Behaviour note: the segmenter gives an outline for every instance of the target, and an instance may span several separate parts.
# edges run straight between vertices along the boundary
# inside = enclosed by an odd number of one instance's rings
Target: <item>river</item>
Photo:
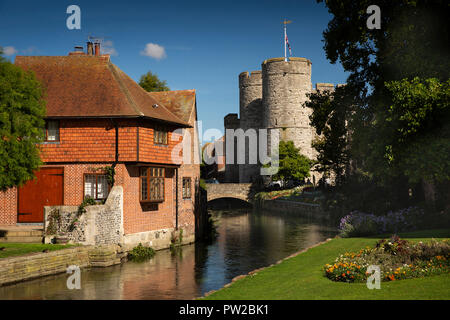
[[[183,246],[179,253],[172,253],[168,250],[158,251],[153,259],[146,262],[127,262],[113,267],[83,269],[81,273],[81,289],[69,290],[66,285],[68,274],[51,276],[7,286],[0,287],[0,299],[147,299],[190,299],[201,296],[211,290],[217,290],[237,276],[258,268],[267,266],[293,253],[313,245],[335,235],[335,230],[320,223],[296,216],[258,211],[250,209],[235,209],[226,211],[212,211],[213,215],[217,221],[217,238],[209,244],[199,243]]]

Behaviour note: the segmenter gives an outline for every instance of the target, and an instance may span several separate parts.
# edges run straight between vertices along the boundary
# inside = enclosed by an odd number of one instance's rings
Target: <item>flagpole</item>
[[[288,61],[287,58],[286,43],[286,37],[287,33],[286,28],[286,18],[284,21],[284,55],[286,63]]]
[[[282,22],[284,25],[284,59],[287,63],[288,60],[287,53],[287,43],[288,45],[287,38],[287,24],[291,23],[292,21],[284,19],[284,22]],[[291,53],[290,45],[289,48],[289,49]]]

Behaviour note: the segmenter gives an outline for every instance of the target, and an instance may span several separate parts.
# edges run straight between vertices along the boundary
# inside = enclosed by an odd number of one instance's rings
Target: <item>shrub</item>
[[[140,242],[139,245],[133,248],[128,254],[128,259],[132,261],[144,261],[150,259],[155,255],[155,251],[153,248],[149,247],[144,247]]]
[[[339,232],[342,237],[347,237],[362,236],[378,234],[403,232],[416,230],[418,225],[422,225],[424,221],[425,215],[423,210],[417,207],[410,207],[405,209],[401,209],[395,212],[390,212],[386,215],[377,216],[373,214],[369,214],[357,211],[352,212],[341,219],[339,227]]]
[[[354,282],[362,282],[366,281],[368,276],[367,269],[370,265],[376,265],[380,267],[382,281],[391,281],[410,278],[414,278],[450,272],[450,245],[448,240],[439,241],[432,241],[426,244],[421,242],[413,244],[396,236],[392,236],[389,240],[380,240],[373,249],[368,247],[357,252],[347,252],[337,258],[333,264],[326,264],[324,267],[325,276],[333,281]]]

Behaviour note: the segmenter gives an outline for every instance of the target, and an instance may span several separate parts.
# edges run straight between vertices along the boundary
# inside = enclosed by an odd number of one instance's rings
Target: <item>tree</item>
[[[310,175],[309,174],[312,163],[312,161],[305,156],[300,153],[300,149],[295,147],[293,141],[280,141],[279,146],[279,169],[277,173],[272,176],[272,180],[281,180],[285,181],[291,179],[299,180],[303,180]]]
[[[40,83],[35,77],[33,73],[25,71],[6,60],[0,56],[0,190],[5,190],[11,187],[22,185],[26,181],[34,178],[34,171],[38,169],[41,164],[39,152],[37,144],[42,143],[45,124],[44,119],[46,110],[45,106],[45,102],[42,98],[43,90]]]
[[[139,81],[139,85],[147,91],[150,92],[169,91],[170,89],[167,85],[166,81],[164,80],[159,80],[158,76],[150,71],[143,75],[142,75]]]
[[[325,50],[328,59],[333,63],[340,61],[349,75],[347,80],[348,98],[352,101],[351,112],[348,129],[351,134],[350,155],[359,168],[384,185],[388,185],[395,181],[403,181],[407,182],[398,192],[404,192],[410,183],[416,181],[427,181],[431,177],[439,177],[444,167],[448,169],[448,158],[446,152],[439,152],[443,142],[450,139],[449,130],[445,129],[448,122],[449,109],[442,106],[448,105],[448,98],[436,92],[445,90],[445,82],[449,79],[450,69],[450,51],[448,46],[449,26],[447,19],[448,5],[446,0],[402,0],[398,1],[382,0],[375,3],[381,8],[381,29],[368,30],[366,23],[368,16],[366,9],[373,3],[368,0],[330,0],[325,3],[333,17],[324,33]],[[425,148],[427,144],[433,145],[434,151]],[[427,107],[420,107],[424,101]]]
[[[326,174],[333,172],[336,178],[336,182],[340,183],[345,170],[349,163],[349,152],[348,139],[347,122],[350,117],[350,108],[351,104],[346,93],[346,86],[339,86],[334,92],[326,91],[319,91],[309,95],[309,100],[304,104],[312,109],[312,113],[310,116],[310,123],[315,129],[318,136],[313,141],[312,146],[318,153],[316,166],[315,170]]]

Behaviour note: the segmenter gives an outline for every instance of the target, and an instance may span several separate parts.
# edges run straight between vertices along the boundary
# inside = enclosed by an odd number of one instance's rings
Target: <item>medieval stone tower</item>
[[[281,140],[292,140],[301,153],[311,159],[316,158],[316,153],[311,144],[315,134],[314,129],[309,125],[311,110],[303,105],[308,98],[307,94],[313,91],[311,81],[311,61],[305,58],[291,57],[288,62],[283,58],[273,58],[263,61],[261,71],[243,72],[239,75],[239,103],[240,120],[235,113],[225,116],[225,129],[242,128],[245,132],[249,129],[279,129]],[[259,164],[247,164],[239,165],[228,165],[225,170],[230,170],[229,174],[225,174],[227,182],[253,182],[260,175]],[[316,84],[316,90],[334,90],[333,84]],[[249,159],[248,143],[246,145],[246,160]]]

